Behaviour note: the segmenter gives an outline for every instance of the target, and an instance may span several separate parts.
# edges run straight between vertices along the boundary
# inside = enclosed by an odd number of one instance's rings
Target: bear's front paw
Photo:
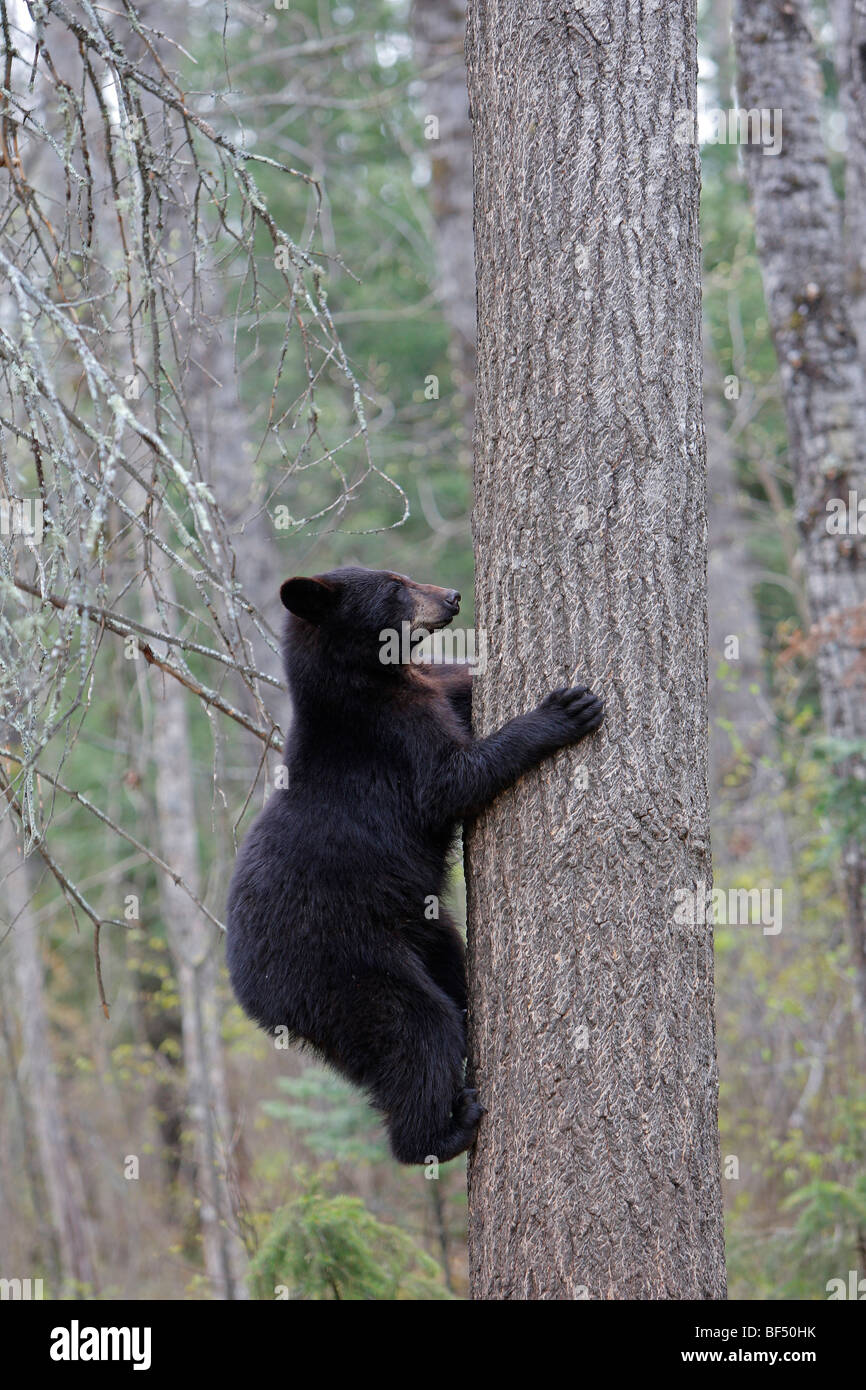
[[[576,741],[598,728],[604,717],[604,701],[585,687],[559,688],[549,694],[539,707],[539,711],[554,719],[566,742]]]

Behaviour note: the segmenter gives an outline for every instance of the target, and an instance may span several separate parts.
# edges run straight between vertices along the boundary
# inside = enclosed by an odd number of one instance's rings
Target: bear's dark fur
[[[484,739],[473,739],[470,727],[471,676],[463,666],[383,664],[380,634],[409,622],[412,634],[445,626],[458,611],[460,595],[386,572],[350,568],[284,582],[280,593],[287,610],[284,656],[294,715],[286,745],[287,788],[274,791],[243,843],[229,888],[227,956],[233,987],[245,1011],[268,1031],[284,1025],[361,1088],[386,1118],[394,1157],[407,1164],[449,1160],[471,1146],[483,1109],[464,1081],[466,985],[462,939],[448,913],[440,906],[449,852],[460,820],[476,813],[541,759],[597,728],[603,717],[602,701],[583,688],[556,690],[537,708]]]

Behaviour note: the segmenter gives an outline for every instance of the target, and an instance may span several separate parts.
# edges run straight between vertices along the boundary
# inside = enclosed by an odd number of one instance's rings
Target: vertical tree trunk
[[[791,878],[793,866],[789,837],[777,796],[784,782],[764,671],[764,647],[753,593],[755,567],[748,542],[749,524],[739,500],[736,471],[722,406],[722,386],[716,362],[707,349],[704,356],[705,391],[704,396],[708,465],[708,559],[710,771],[714,860],[717,867],[749,867],[764,875],[771,869],[774,884]],[[726,658],[727,642],[734,635],[740,648],[736,659]],[[724,661],[728,672],[721,680],[715,674]],[[786,922],[790,922],[790,908],[786,902]]]
[[[734,94],[733,55],[731,45],[731,14],[732,0],[713,0],[710,18],[710,31],[708,45],[710,55],[716,66],[715,88],[721,108],[728,108]]]
[[[845,254],[847,269],[847,293],[851,317],[858,341],[861,360],[866,365],[866,0],[831,0],[830,9],[835,35],[836,67],[839,84],[840,106],[846,121],[845,227]]]
[[[412,26],[418,67],[431,73],[425,83],[425,114],[435,117],[438,128],[429,143],[432,166],[431,206],[436,225],[438,282],[443,310],[451,331],[451,357],[463,404],[462,415],[471,430],[474,407],[476,332],[472,227],[473,207],[472,164],[472,135],[469,121],[463,48],[467,0],[412,0]]]
[[[236,1300],[248,1297],[243,1276],[246,1261],[232,1201],[229,1154],[231,1124],[224,1069],[217,984],[222,945],[192,900],[165,875],[160,875],[160,896],[168,943],[177,974],[188,1107],[196,1160],[196,1185],[205,1270],[210,1280],[214,1300]],[[181,686],[155,672],[153,688],[155,708],[152,754],[155,766],[155,789],[161,854],[197,893],[200,875],[190,738],[185,695]],[[153,604],[143,595],[143,621],[157,627],[162,621]],[[167,600],[174,600],[170,575],[162,575],[161,582]]]
[[[15,996],[20,1027],[20,1090],[26,1101],[34,1132],[40,1175],[47,1198],[52,1246],[45,1252],[48,1266],[58,1265],[63,1287],[48,1290],[49,1298],[91,1296],[96,1288],[91,1232],[81,1172],[72,1150],[50,1047],[50,1032],[44,999],[44,980],[38,934],[30,909],[29,865],[19,855],[8,816],[0,821],[0,847],[3,869],[3,908],[0,930],[0,939],[10,932],[4,952],[12,958]]]
[[[775,883],[793,878],[793,860],[785,819],[778,802],[778,793],[784,782],[765,671],[765,651],[754,594],[758,581],[757,568],[749,542],[750,522],[742,504],[728,422],[730,407],[724,399],[724,386],[707,329],[704,336],[704,409],[708,471],[708,566],[710,763],[709,774],[713,855],[716,870],[752,868],[764,875],[771,868]],[[719,106],[727,110],[735,96],[730,0],[714,0],[707,50],[715,66],[715,93]],[[738,659],[726,659],[726,645],[730,636],[739,639]],[[721,680],[716,675],[721,662],[727,662],[727,675]],[[791,921],[790,906],[786,903],[786,923]]]
[[[782,9],[772,0],[736,0],[735,31],[740,99],[744,106],[783,110],[782,153],[767,158],[757,145],[744,148],[744,161],[753,198],[757,244],[771,329],[777,353],[784,399],[797,515],[802,535],[809,603],[815,631],[822,710],[827,733],[847,741],[866,738],[866,553],[862,536],[828,530],[827,500],[866,496],[866,381],[847,304],[840,210],[834,193],[821,131],[821,74],[803,0],[792,0]],[[866,1022],[866,846],[852,837],[843,849],[848,935],[856,981],[859,1019]],[[850,777],[866,776],[866,759],[851,756],[840,767]]]
[[[466,44],[474,131],[478,348],[475,535],[478,621],[488,632],[492,658],[477,685],[476,722],[481,732],[536,701],[551,687],[582,680],[607,696],[607,722],[590,744],[563,753],[498,800],[468,834],[471,1042],[477,1083],[488,1109],[470,1165],[470,1266],[477,1299],[718,1298],[725,1292],[718,1142],[711,929],[685,920],[684,896],[703,905],[711,874],[708,842],[704,446],[702,434],[697,151],[675,139],[677,113],[695,107],[695,6],[650,8],[615,0],[527,17],[517,0],[472,0]]]

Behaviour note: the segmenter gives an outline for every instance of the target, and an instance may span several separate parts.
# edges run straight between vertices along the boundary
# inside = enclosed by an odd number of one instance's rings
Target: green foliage
[[[788,1181],[798,1183],[781,1205],[781,1211],[797,1213],[794,1225],[777,1239],[781,1277],[780,1296],[785,1298],[824,1297],[830,1279],[845,1279],[850,1269],[863,1274],[862,1263],[866,1240],[866,1127],[866,1095],[853,1098],[841,1098],[836,1105],[832,1128],[837,1140],[825,1153],[807,1150],[801,1134],[794,1135],[783,1148]]]
[[[798,1189],[783,1205],[783,1209],[802,1208],[797,1223],[797,1239],[805,1246],[818,1239],[830,1238],[837,1243],[841,1242],[853,1250],[861,1229],[866,1230],[866,1174],[859,1174],[850,1185],[828,1180],[817,1180]]]
[[[856,1045],[846,1018],[851,1006],[849,958],[843,930],[843,905],[837,884],[839,829],[829,813],[836,781],[828,758],[817,753],[821,738],[816,717],[805,712],[786,721],[787,738],[781,752],[786,787],[779,802],[796,856],[796,882],[784,882],[785,926],[779,937],[769,938],[737,928],[716,931],[720,1053],[722,1153],[738,1155],[741,1167],[738,1180],[726,1183],[727,1245],[731,1297],[759,1299],[824,1299],[827,1281],[857,1267],[855,1220],[840,1224],[844,1203],[839,1191],[853,1190],[862,1165],[864,1080],[851,1081]],[[821,1084],[801,1110],[801,1100],[815,1064],[822,1066]],[[716,879],[726,886],[738,884],[737,865],[716,865]],[[830,1218],[830,1192],[838,1198],[836,1214]]]
[[[249,1269],[250,1289],[256,1299],[288,1298],[294,1300],[424,1300],[452,1298],[434,1261],[398,1228],[378,1221],[359,1198],[343,1195],[329,1196],[322,1192],[319,1179],[311,1179],[301,1193],[278,1212]]]
[[[844,770],[845,764],[862,764],[866,758],[866,740],[824,736],[815,740],[815,753],[825,767],[825,785],[818,802],[818,811],[830,820],[835,830],[832,840],[832,850],[838,854],[847,840],[866,835],[866,779],[856,773],[861,769],[857,768],[849,773]]]
[[[261,1101],[261,1109],[271,1118],[288,1121],[294,1132],[301,1136],[308,1150],[317,1157],[353,1164],[380,1162],[388,1157],[381,1127],[363,1097],[356,1090],[334,1073],[322,1067],[309,1066],[299,1078],[279,1077],[276,1084],[290,1099]]]

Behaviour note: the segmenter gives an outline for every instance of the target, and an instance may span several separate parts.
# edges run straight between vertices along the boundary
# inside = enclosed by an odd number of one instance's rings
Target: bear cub
[[[393,573],[345,568],[312,577],[291,577],[279,591],[288,611],[282,650],[294,714],[284,750],[288,785],[273,792],[242,843],[229,889],[227,959],[234,990],[246,1013],[267,1031],[283,1026],[368,1094],[385,1118],[394,1157],[407,1164],[450,1160],[471,1146],[484,1109],[464,1080],[466,989],[463,941],[451,917],[440,904],[451,847],[460,821],[474,815],[540,760],[598,728],[603,718],[603,701],[584,688],[557,689],[536,708],[481,739],[471,735],[471,674],[456,664],[395,664],[382,661],[383,632],[408,629],[412,643],[448,624],[459,611],[460,594]]]

